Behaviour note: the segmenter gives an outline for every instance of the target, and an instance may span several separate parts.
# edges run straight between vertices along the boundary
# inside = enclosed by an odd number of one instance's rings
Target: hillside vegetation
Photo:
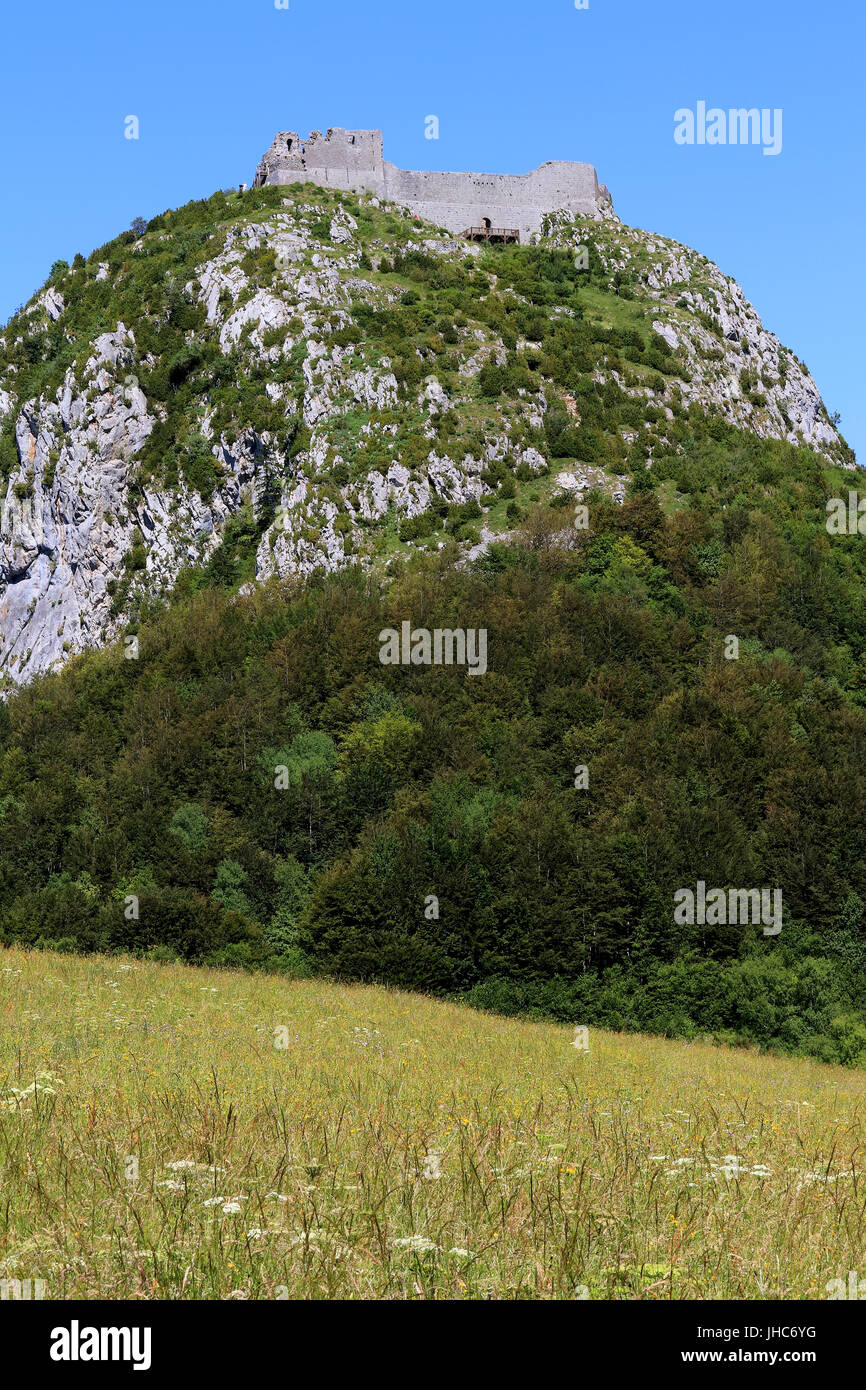
[[[863,626],[858,538],[834,547],[820,525],[823,472],[785,447],[741,442],[733,447],[695,446],[691,466],[715,470],[693,503],[666,519],[652,494],[640,493],[619,507],[597,498],[588,531],[564,534],[564,509],[539,507],[510,547],[494,548],[467,569],[446,550],[375,579],[357,571],[266,585],[239,597],[222,588],[200,587],[140,628],[137,660],[119,646],[83,656],[18,693],[0,713],[1,939],[81,950],[138,948],[191,960],[329,973],[468,996],[481,1003],[618,1027],[747,1038],[841,1062],[866,1061],[864,929]],[[782,886],[786,916],[780,937],[767,939],[754,927],[675,926],[673,892],[696,882]],[[409,618],[413,624],[488,628],[488,672],[473,676],[460,666],[382,666],[378,633]],[[724,637],[741,634],[740,658],[725,660]],[[577,766],[588,768],[588,787],[575,788]],[[725,487],[742,501],[721,508]]]
[[[435,549],[449,536],[468,551],[507,528],[561,476],[577,499],[593,484],[620,498],[631,478],[636,487],[689,483],[679,455],[697,428],[722,441],[727,427],[813,449],[829,464],[854,461],[805,366],[767,330],[736,284],[697,252],[648,233],[562,214],[550,219],[542,245],[482,250],[374,200],[300,184],[213,196],[143,222],[88,255],[55,264],[45,285],[0,334],[0,477],[7,487],[0,520],[0,678],[11,688],[120,633],[192,563],[216,563],[220,580],[232,582],[378,563],[411,547]]]
[[[367,200],[304,186],[212,198],[163,215],[54,270],[43,292],[6,327],[0,365],[0,463],[9,476],[2,518],[2,651],[10,692],[0,712],[0,941],[383,983],[540,1018],[735,1042],[866,1066],[866,568],[862,535],[829,533],[827,506],[864,483],[803,365],[765,330],[737,287],[695,251],[610,222],[552,218],[542,245],[483,251]],[[673,895],[694,885],[782,893],[783,930],[677,923]],[[456,665],[382,665],[380,632],[403,627],[485,630],[488,653],[483,675]]]
[[[860,1264],[864,1236],[862,1182],[864,1079],[851,1071],[703,1046],[590,1031],[588,1053],[574,1049],[571,1028],[490,1017],[417,995],[100,957],[84,959],[13,949],[0,952],[0,1168],[0,1278],[44,1280],[46,1298],[409,1298],[816,1299]]]
[[[866,859],[863,556],[858,537],[829,538],[821,523],[823,498],[833,482],[809,452],[732,436],[725,445],[697,438],[680,458],[695,491],[668,516],[646,490],[617,505],[594,493],[586,532],[570,528],[570,508],[538,504],[509,546],[495,546],[468,566],[455,564],[456,546],[373,575],[358,571],[269,583],[239,596],[191,570],[170,607],[139,628],[137,660],[120,645],[81,657],[16,694],[0,711],[0,939],[76,950],[134,949],[192,961],[330,974],[464,996],[499,1010],[696,1037],[708,1033],[849,1063],[866,1063]],[[754,926],[675,925],[674,892],[701,879],[709,885],[781,887],[785,924],[771,939]],[[381,665],[379,632],[402,623],[488,629],[488,668]],[[740,657],[725,659],[725,635],[740,634]]]

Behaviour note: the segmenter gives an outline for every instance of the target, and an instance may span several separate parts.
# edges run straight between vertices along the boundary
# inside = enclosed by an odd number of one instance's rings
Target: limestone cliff
[[[6,687],[61,665],[69,655],[117,636],[189,566],[243,581],[346,565],[387,563],[408,544],[442,544],[426,521],[451,509],[454,539],[474,554],[534,486],[604,487],[621,498],[630,474],[676,455],[680,422],[696,414],[818,452],[833,463],[854,463],[804,365],[766,330],[737,285],[703,257],[676,243],[568,209],[547,219],[540,247],[486,251],[392,208],[370,193],[356,195],[308,184],[224,194],[163,216],[68,266],[58,263],[44,289],[8,323],[0,340],[0,455],[4,496],[0,518],[0,668]],[[551,420],[564,410],[571,444]]]

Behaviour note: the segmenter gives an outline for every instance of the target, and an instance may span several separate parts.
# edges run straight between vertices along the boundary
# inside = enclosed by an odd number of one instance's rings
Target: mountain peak
[[[6,485],[0,527],[0,666],[9,686],[61,665],[72,653],[111,640],[193,566],[210,582],[237,584],[281,574],[383,563],[413,547],[440,548],[451,541],[475,556],[537,497],[601,487],[617,499],[664,476],[690,429],[734,429],[812,450],[829,464],[854,464],[803,364],[768,332],[738,286],[704,257],[674,242],[568,207],[540,214],[536,245],[492,246],[472,240],[435,225],[363,188],[357,192],[288,176],[283,162],[247,193],[223,192],[155,218],[69,265],[58,261],[43,289],[7,325],[0,340],[0,467]],[[312,142],[319,151],[357,135],[364,159],[381,148],[379,132],[332,132]]]

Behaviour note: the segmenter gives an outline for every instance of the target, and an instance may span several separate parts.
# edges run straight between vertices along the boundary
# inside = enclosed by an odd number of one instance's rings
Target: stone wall
[[[551,161],[524,175],[405,171],[383,159],[382,132],[330,129],[324,136],[315,131],[303,142],[295,132],[280,132],[258,166],[255,184],[290,184],[294,182],[311,182],[357,192],[367,190],[374,195],[407,206],[412,212],[457,234],[488,219],[492,227],[519,228],[521,242],[527,242],[540,232],[543,214],[561,209],[598,218],[613,213],[608,189],[598,183],[595,168],[587,163]]]

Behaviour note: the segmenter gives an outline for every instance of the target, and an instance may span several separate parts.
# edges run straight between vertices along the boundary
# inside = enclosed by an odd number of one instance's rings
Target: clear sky
[[[382,128],[387,158],[405,167],[521,173],[552,157],[594,162],[624,222],[673,237],[700,250],[739,281],[768,326],[805,361],[852,446],[866,459],[863,95],[866,7],[863,0],[594,0],[584,10],[567,0],[293,0],[279,10],[274,0],[149,0],[136,6],[112,0],[20,2],[3,8],[2,31],[7,58],[0,90],[0,322],[33,293],[57,258],[88,252],[129,226],[130,221],[246,180],[278,129]],[[782,109],[782,152],[764,156],[761,146],[676,144],[673,113],[702,101],[709,107]],[[439,140],[425,139],[425,117],[439,117]],[[138,117],[140,139],[125,139],[125,118]]]

